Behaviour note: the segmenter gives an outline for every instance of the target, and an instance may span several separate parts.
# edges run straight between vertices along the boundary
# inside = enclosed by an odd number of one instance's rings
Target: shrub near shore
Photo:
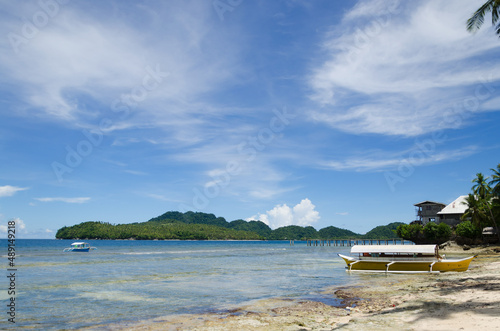
[[[417,224],[405,224],[399,225],[396,231],[398,237],[400,237],[406,240],[409,240],[417,244],[441,244],[449,240],[452,236],[452,231],[451,227],[444,223],[437,224],[433,222],[429,222],[424,226]]]

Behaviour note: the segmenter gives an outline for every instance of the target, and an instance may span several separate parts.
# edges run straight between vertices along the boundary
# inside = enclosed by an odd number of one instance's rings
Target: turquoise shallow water
[[[72,241],[62,240],[16,240],[16,327],[29,326],[39,329],[49,329],[76,328],[106,323],[124,323],[172,314],[187,313],[216,312],[234,308],[248,301],[273,297],[306,298],[334,303],[331,299],[322,295],[321,291],[328,287],[355,283],[357,278],[345,273],[345,263],[335,254],[348,252],[348,247],[308,247],[305,242],[296,242],[293,247],[286,241],[112,241],[101,240],[88,242],[99,249],[88,253],[63,253],[63,249],[70,246]],[[7,240],[2,240],[2,265],[7,273]],[[0,293],[2,303],[8,303],[8,281],[5,277],[4,288]],[[8,326],[6,312],[0,325]]]

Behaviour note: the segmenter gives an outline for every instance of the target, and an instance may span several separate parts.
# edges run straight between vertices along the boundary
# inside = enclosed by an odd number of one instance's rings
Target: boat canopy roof
[[[435,254],[437,249],[437,245],[356,245],[351,248],[351,253],[402,253],[411,254],[415,253],[430,254]]]
[[[75,242],[70,245],[82,245],[87,243],[84,242]]]

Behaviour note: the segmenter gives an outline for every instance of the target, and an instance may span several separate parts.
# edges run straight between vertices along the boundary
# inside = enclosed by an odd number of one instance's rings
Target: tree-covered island
[[[240,219],[228,222],[222,217],[217,217],[212,214],[189,211],[185,213],[170,211],[144,222],[125,224],[113,224],[102,222],[90,221],[59,229],[56,234],[56,239],[126,239],[149,240],[155,239],[164,240],[304,240],[309,238],[322,239],[389,239],[397,237],[394,231],[400,223],[392,223],[386,226],[378,226],[364,235],[332,226],[317,230],[313,226],[304,227],[293,225],[278,228],[273,230],[267,225],[260,221],[245,221]]]

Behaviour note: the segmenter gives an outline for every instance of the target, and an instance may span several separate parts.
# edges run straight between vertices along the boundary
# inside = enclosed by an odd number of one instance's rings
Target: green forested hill
[[[402,224],[406,224],[407,223],[398,222],[394,222],[384,226],[378,226],[368,232],[364,235],[363,234],[363,238],[370,239],[390,239],[395,238],[398,236],[395,232],[398,226]]]
[[[85,222],[69,227],[64,227],[58,230],[56,234],[56,238],[61,239],[74,239],[78,238],[103,239],[140,239],[144,240],[153,239],[172,239],[195,240],[241,240],[264,239],[257,234],[253,232],[230,229],[204,224],[168,223],[144,223],[122,224],[114,225],[102,222]]]
[[[257,233],[259,235],[264,238],[269,238],[272,232],[273,232],[269,226],[264,223],[260,221],[249,221],[249,222],[239,219],[241,220],[235,220],[229,223],[227,227],[231,229],[238,230],[248,231]]]
[[[248,222],[240,219],[228,222],[222,217],[216,217],[215,215],[206,213],[196,212],[189,211],[185,213],[174,211],[170,211],[149,220],[148,223],[164,224],[169,223],[201,224],[205,224],[236,230],[247,231],[256,233],[263,238],[268,238],[272,231],[270,227],[261,221],[250,221]]]
[[[196,212],[189,211],[185,213],[174,211],[169,211],[155,218],[150,219],[148,222],[165,223],[172,223],[176,221],[188,224],[202,224],[213,225],[223,227],[227,227],[228,223],[223,217],[216,217],[215,215],[206,213]]]
[[[329,226],[318,231],[318,237],[322,239],[334,238],[339,239],[356,239],[361,237],[361,235],[345,229],[341,229],[334,226]]]
[[[185,213],[174,211],[169,211],[146,222],[114,225],[106,222],[84,222],[73,226],[60,228],[56,234],[56,239],[171,239],[194,240],[257,240],[261,239],[274,240],[331,239],[365,238],[376,239],[383,239],[396,237],[392,230],[402,223],[392,223],[386,226],[378,226],[363,236],[351,231],[330,226],[317,231],[313,226],[303,227],[294,225],[282,227],[273,230],[267,225],[260,221],[253,221],[235,220],[229,223],[222,217],[217,217],[211,214],[190,211]]]
[[[317,238],[317,232],[312,226],[304,227],[293,225],[289,225],[291,226],[286,226],[278,228],[272,231],[269,239],[274,240],[303,240],[309,238]]]

